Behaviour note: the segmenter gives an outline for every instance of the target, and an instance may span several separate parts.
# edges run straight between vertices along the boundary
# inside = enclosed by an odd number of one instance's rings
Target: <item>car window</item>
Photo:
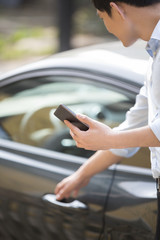
[[[88,157],[92,154],[92,152],[77,148],[69,133],[69,129],[58,119],[53,114],[58,105],[63,103],[69,107],[75,112],[78,112],[86,115],[98,121],[100,121],[108,125],[113,128],[121,123],[125,118],[126,111],[134,104],[134,98],[129,93],[120,91],[120,89],[109,85],[103,85],[84,79],[72,77],[57,77],[48,77],[29,79],[13,83],[1,89],[0,96],[0,137],[4,139],[51,150],[79,156]]]

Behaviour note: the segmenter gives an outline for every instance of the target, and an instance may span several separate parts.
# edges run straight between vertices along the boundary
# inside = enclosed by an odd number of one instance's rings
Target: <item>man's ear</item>
[[[112,13],[116,13],[119,14],[119,15],[124,21],[125,17],[125,12],[123,8],[120,4],[117,4],[113,2],[110,2],[110,6],[112,10]]]

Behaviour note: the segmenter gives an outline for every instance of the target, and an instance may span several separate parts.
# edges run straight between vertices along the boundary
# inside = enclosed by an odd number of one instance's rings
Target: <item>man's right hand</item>
[[[78,172],[73,173],[75,174],[70,175],[70,176],[65,178],[60,182],[57,185],[55,189],[56,199],[58,200],[62,200],[64,198],[68,198],[73,194],[74,197],[77,197],[78,193],[80,189],[88,184],[90,179],[88,179],[80,177]]]

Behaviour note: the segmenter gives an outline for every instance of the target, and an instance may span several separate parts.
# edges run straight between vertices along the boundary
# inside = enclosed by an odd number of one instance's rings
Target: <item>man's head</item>
[[[100,11],[106,11],[109,16],[111,16],[111,7],[110,3],[112,2],[117,3],[125,3],[132,6],[139,7],[144,7],[152,5],[158,3],[160,3],[160,0],[117,0],[119,1],[115,0],[92,0],[95,7],[97,9]]]
[[[134,43],[137,39],[141,38],[143,40],[148,41],[152,33],[155,26],[160,18],[160,0],[103,0],[92,0],[97,10],[98,16],[103,20],[104,24],[110,33],[114,34],[123,44],[125,46],[129,46]]]

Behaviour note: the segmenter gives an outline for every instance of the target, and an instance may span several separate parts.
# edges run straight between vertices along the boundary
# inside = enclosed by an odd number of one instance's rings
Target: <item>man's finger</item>
[[[69,127],[71,131],[75,134],[77,133],[75,132],[81,131],[79,129],[70,122],[67,120],[65,120],[64,123],[65,123],[67,127]]]
[[[70,134],[75,141],[74,137],[75,139],[76,135],[70,130]]]
[[[94,122],[94,120],[85,115],[81,114],[77,114],[76,116],[81,122],[85,123],[90,127]]]

